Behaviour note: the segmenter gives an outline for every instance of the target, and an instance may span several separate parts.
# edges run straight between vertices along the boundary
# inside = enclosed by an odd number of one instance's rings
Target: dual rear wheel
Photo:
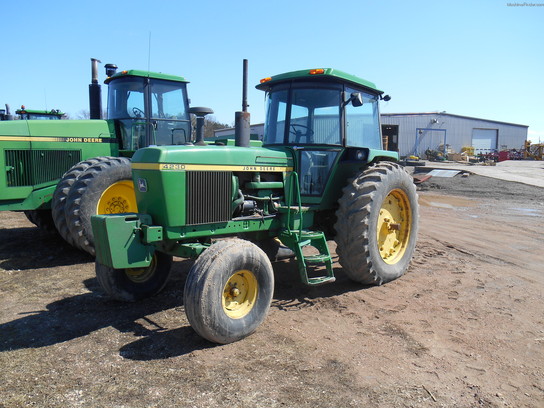
[[[55,225],[61,236],[70,244],[95,256],[94,237],[91,226],[91,216],[98,214],[107,214],[137,212],[137,207],[131,173],[130,159],[121,157],[98,157],[78,163],[69,170],[60,181],[53,196],[52,209],[52,214]]]

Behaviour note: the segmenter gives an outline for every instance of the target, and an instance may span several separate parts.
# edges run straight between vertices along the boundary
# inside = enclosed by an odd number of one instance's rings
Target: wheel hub
[[[377,226],[378,247],[381,258],[388,264],[395,264],[401,259],[405,252],[410,237],[411,223],[411,210],[409,201],[405,192],[399,189],[395,189],[390,192],[385,199],[380,209]]]
[[[248,270],[241,270],[234,273],[228,280],[224,286],[222,300],[223,310],[228,317],[235,319],[241,318],[247,315],[253,308],[257,297],[258,288],[258,284],[257,280],[252,272]]]
[[[124,270],[126,275],[128,279],[135,283],[143,283],[147,281],[155,274],[156,268],[156,258],[157,257],[153,256],[151,263],[148,267],[140,268],[132,268],[128,269],[128,268]]]
[[[97,209],[97,214],[113,214],[133,212],[137,212],[137,207],[133,183],[131,180],[122,180],[111,185],[103,192],[98,202]]]

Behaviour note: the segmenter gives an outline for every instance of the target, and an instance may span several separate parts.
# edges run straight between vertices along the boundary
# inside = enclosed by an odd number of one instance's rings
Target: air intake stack
[[[247,59],[243,59],[243,90],[242,107],[242,111],[235,112],[235,146],[248,147],[250,146],[250,114],[247,110],[248,105],[247,102],[247,83],[248,61]]]
[[[90,115],[90,119],[102,119],[102,108],[101,91],[101,87],[98,81],[98,63],[102,62],[95,58],[91,58],[92,66],[92,80],[89,86],[89,99]]]

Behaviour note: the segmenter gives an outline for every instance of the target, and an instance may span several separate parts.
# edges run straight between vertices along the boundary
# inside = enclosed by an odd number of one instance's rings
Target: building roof
[[[523,127],[528,128],[528,125],[517,124],[508,122],[486,119],[460,115],[443,112],[421,112],[419,113],[380,113],[381,116],[387,116],[391,117],[398,116],[416,116],[431,115],[438,116],[436,115],[444,116],[448,116],[466,119],[479,120],[483,121],[496,123],[509,125]]]

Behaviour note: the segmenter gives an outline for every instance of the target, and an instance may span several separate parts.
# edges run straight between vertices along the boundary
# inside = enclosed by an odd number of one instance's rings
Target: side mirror
[[[352,106],[357,107],[359,107],[363,105],[363,101],[362,96],[359,92],[353,92],[352,94],[351,92],[350,100],[352,104]]]

